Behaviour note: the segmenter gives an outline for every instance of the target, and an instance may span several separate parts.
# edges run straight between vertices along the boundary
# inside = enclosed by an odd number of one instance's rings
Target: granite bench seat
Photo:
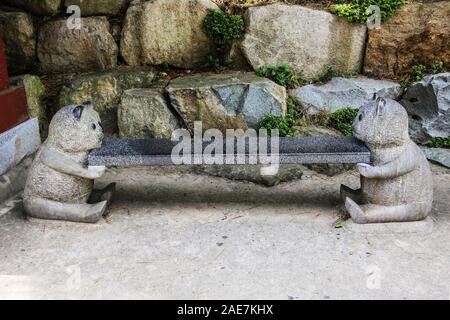
[[[279,143],[279,164],[338,163],[370,163],[370,151],[362,142],[352,137],[282,137]],[[172,149],[179,142],[174,142],[170,140],[152,139],[105,139],[101,148],[95,150],[89,154],[88,160],[90,166],[113,166],[124,167],[139,166],[162,165],[173,165],[171,157]],[[249,163],[248,160],[251,155],[248,151],[248,143],[246,144],[245,155],[237,152],[236,143],[234,146],[234,157],[245,157],[245,163]],[[203,150],[212,142],[203,141]],[[267,149],[270,157],[270,138]],[[227,140],[225,140],[223,150],[227,150],[226,148]],[[198,156],[192,152],[192,156]],[[231,144],[233,140],[229,140]]]

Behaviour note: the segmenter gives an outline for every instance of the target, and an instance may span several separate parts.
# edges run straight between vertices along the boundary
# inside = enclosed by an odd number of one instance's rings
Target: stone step
[[[352,137],[284,137],[279,140],[279,164],[310,163],[370,163],[370,152],[366,146],[360,141]],[[172,160],[171,155],[173,147],[179,143],[170,140],[152,139],[106,139],[103,143],[102,147],[90,153],[89,158],[89,166],[118,166],[123,167],[138,166],[161,165],[171,165],[175,164]],[[234,152],[231,156],[236,164],[236,158],[245,159],[245,163],[249,163],[249,159],[256,159],[255,155],[249,153],[248,142],[246,142],[245,153],[238,152],[235,143],[234,148]],[[227,142],[228,146],[233,145],[231,140],[225,140],[223,148],[225,153]],[[211,142],[203,140],[202,153]],[[190,158],[200,158],[202,154],[192,152]],[[268,139],[267,148],[270,157],[270,139]],[[258,159],[258,163],[269,163],[262,160]],[[194,163],[192,160],[191,164],[205,164],[200,162]],[[193,144],[191,150],[194,151]]]

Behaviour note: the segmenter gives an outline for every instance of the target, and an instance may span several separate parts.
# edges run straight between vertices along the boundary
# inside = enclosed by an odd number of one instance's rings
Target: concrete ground
[[[32,219],[26,220],[22,217],[19,199],[4,203],[0,209],[0,298],[87,299],[333,299],[450,299],[450,171],[433,165],[435,185],[435,199],[432,216],[421,222],[377,225],[356,225],[347,220],[338,228],[342,213],[339,204],[339,185],[344,182],[357,187],[359,178],[354,171],[331,178],[317,174],[269,188],[249,183],[191,174],[189,170],[144,168],[112,170],[98,184],[118,181],[116,200],[105,219],[94,225]]]

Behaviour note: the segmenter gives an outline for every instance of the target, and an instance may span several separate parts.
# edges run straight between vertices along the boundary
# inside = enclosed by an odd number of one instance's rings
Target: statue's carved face
[[[98,148],[100,147],[104,136],[99,114],[94,109],[91,103],[87,102],[82,105],[71,105],[64,107],[57,112],[50,123],[49,132],[49,137],[50,143],[55,145],[68,152],[76,152],[87,151]]]
[[[355,137],[373,146],[397,146],[402,145],[409,139],[408,130],[408,116],[406,110],[397,102],[391,99],[377,98],[375,96],[375,99],[361,107],[353,122],[353,131]]]

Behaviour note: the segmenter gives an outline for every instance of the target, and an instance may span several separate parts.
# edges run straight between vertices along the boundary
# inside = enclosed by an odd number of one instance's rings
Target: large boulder
[[[345,19],[324,11],[310,9],[304,7],[279,4],[249,8],[246,13],[246,23],[247,29],[242,45],[243,52],[254,69],[270,64],[289,63],[297,73],[303,70],[305,78],[312,79],[322,70],[324,65],[330,65],[336,69],[346,71],[359,71],[362,66],[367,28],[361,24],[348,23]]]
[[[44,73],[65,72],[77,72],[101,70],[108,69],[116,66],[117,62],[118,49],[117,45],[109,31],[110,27],[108,20],[104,17],[91,17],[87,18],[81,18],[81,29],[69,29],[67,25],[67,20],[59,20],[47,22],[39,29],[38,44],[38,57],[41,64],[41,68]]]
[[[313,113],[319,111],[334,112],[341,109],[350,107],[354,108],[358,108],[366,103],[373,98],[374,92],[379,96],[396,100],[400,98],[403,91],[400,85],[392,81],[380,80],[376,80],[362,77],[347,79],[348,78],[334,77],[327,83],[323,85],[307,85],[290,91],[292,95],[298,98],[300,102],[307,107],[309,107],[308,112]]]
[[[440,148],[433,148],[421,147],[421,148],[428,160],[439,164],[445,167],[450,168],[450,149]]]
[[[439,2],[425,3],[413,2],[404,6],[392,17],[378,29],[370,29],[366,51],[364,69],[365,73],[377,76],[383,76],[390,77],[407,72],[414,64],[422,64],[427,65],[436,61],[443,61],[448,69],[450,66],[450,41],[448,40],[450,32],[450,1],[441,1]]]
[[[64,3],[65,7],[70,7],[68,6],[74,5],[79,6],[82,16],[107,15],[117,16],[125,7],[129,0],[65,0]]]
[[[267,79],[259,77],[249,72],[230,72],[232,73],[207,75],[203,74],[177,78],[172,81],[167,88],[172,105],[183,119],[189,130],[193,133],[194,121],[202,121],[203,129],[216,128],[224,132],[228,128],[234,129],[251,127],[255,128],[259,120],[267,115],[283,115],[286,111],[286,89]]]
[[[170,139],[173,131],[179,127],[178,119],[171,111],[163,89],[157,88],[151,88],[149,89],[131,89],[124,92],[118,112],[118,123],[120,136],[128,138],[153,138]]]
[[[442,73],[425,77],[423,80],[415,83],[409,88],[400,102],[406,109],[410,117],[410,135],[414,141],[421,143],[425,142],[431,137],[446,137],[450,136],[450,73]]]
[[[69,84],[62,87],[59,98],[58,107],[62,107],[71,104],[80,104],[86,101],[91,101],[96,109],[100,114],[106,133],[113,133],[117,131],[117,109],[120,104],[121,98],[124,91],[133,88],[151,87],[155,78],[155,73],[149,70],[117,69],[119,70],[107,71],[79,76]]]
[[[167,64],[177,67],[186,68],[200,67],[206,64],[208,55],[214,52],[215,47],[203,31],[203,20],[210,9],[219,9],[214,3],[208,0],[155,0],[141,3],[137,2],[130,5],[125,18],[121,42],[121,54],[127,63],[132,66],[148,64],[154,65]]]
[[[2,0],[3,3],[13,6],[21,8],[35,15],[44,16],[52,16],[58,13],[61,4],[61,0]]]
[[[24,73],[33,69],[36,63],[36,33],[31,16],[23,12],[0,12],[0,29],[2,33],[5,45],[6,55],[8,70],[10,75],[15,75]]]

